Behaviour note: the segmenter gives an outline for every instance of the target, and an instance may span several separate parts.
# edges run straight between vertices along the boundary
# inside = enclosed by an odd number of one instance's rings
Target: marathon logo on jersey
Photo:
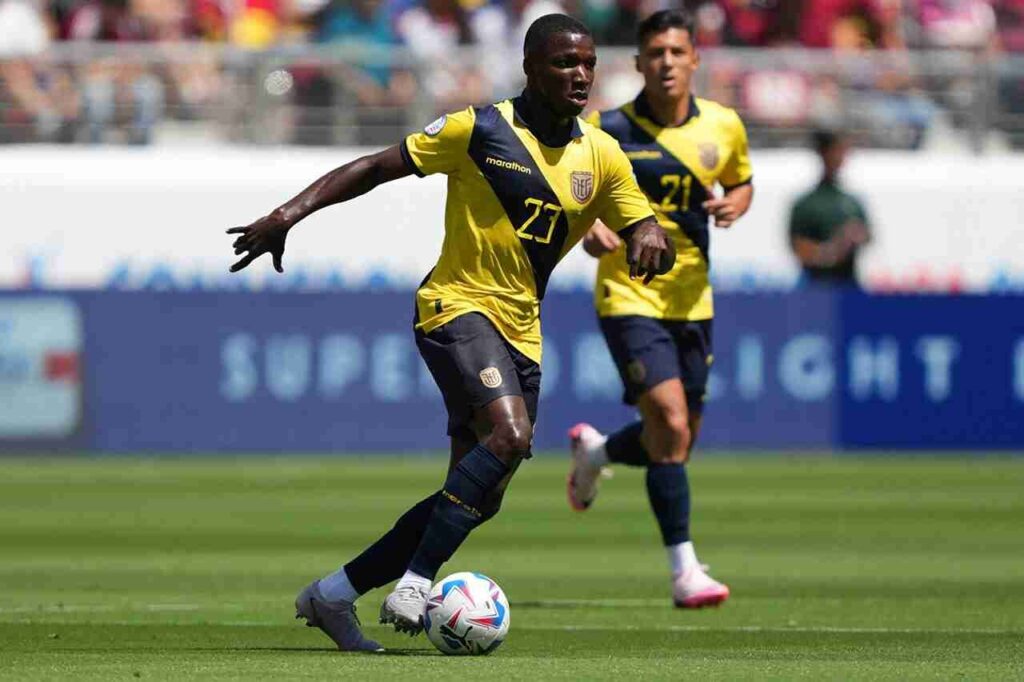
[[[719,155],[718,146],[714,143],[703,143],[698,145],[699,158],[702,165],[709,170],[716,168],[719,162]]]
[[[625,151],[627,158],[631,160],[655,160],[663,158],[662,152],[658,150],[638,150],[634,151]]]
[[[503,380],[499,370],[495,367],[487,367],[478,374],[484,386],[488,388],[496,388],[501,386]]]
[[[588,171],[573,171],[570,176],[572,196],[580,204],[586,203],[592,197],[594,186],[593,173]]]
[[[447,121],[447,115],[443,115],[429,124],[423,129],[425,134],[432,137],[436,136],[442,131],[445,126]]]
[[[485,161],[487,164],[529,175],[532,174],[532,170],[518,162],[495,158],[497,157],[488,156]]]

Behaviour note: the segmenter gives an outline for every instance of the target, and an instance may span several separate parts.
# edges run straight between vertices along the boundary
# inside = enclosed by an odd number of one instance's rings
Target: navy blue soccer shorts
[[[682,379],[689,411],[694,414],[702,414],[712,356],[712,320],[689,321],[685,320],[663,320],[644,316],[628,315],[599,318],[600,326],[625,388],[623,401],[634,406],[642,394],[664,381],[675,378]]]
[[[524,399],[531,424],[535,424],[541,381],[541,370],[539,365],[512,346],[497,330],[487,317],[479,313],[466,313],[428,332],[416,331],[416,341],[419,351],[442,394],[448,413],[448,435],[474,438],[473,417],[475,411],[503,395],[518,395]]]

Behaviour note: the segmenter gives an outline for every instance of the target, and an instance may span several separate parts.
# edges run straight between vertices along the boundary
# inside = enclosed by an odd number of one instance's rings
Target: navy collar
[[[695,98],[692,94],[689,97],[689,102],[687,116],[685,120],[677,126],[666,125],[657,119],[647,99],[644,91],[641,92],[634,101],[634,110],[638,115],[649,119],[660,127],[680,127],[686,124],[701,113]]]
[[[573,116],[571,126],[556,125],[547,109],[537,102],[524,90],[522,94],[512,99],[513,110],[515,120],[529,129],[543,145],[550,147],[562,147],[566,145],[572,140],[582,137],[583,133],[579,125],[578,118]]]

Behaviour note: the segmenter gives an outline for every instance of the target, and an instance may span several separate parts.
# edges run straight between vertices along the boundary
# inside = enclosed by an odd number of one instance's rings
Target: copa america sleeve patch
[[[441,132],[445,126],[447,121],[447,115],[443,115],[429,124],[422,130],[429,136],[435,136]]]

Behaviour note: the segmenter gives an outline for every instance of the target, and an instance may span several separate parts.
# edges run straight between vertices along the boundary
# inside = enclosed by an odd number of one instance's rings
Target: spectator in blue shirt
[[[349,47],[364,48],[367,52],[345,71],[345,86],[357,96],[359,103],[366,106],[391,107],[403,107],[411,101],[415,92],[415,82],[408,71],[392,63],[391,51],[399,42],[391,27],[391,18],[384,3],[380,0],[352,0],[348,2],[334,0],[324,11],[322,20],[316,31],[316,42]]]

